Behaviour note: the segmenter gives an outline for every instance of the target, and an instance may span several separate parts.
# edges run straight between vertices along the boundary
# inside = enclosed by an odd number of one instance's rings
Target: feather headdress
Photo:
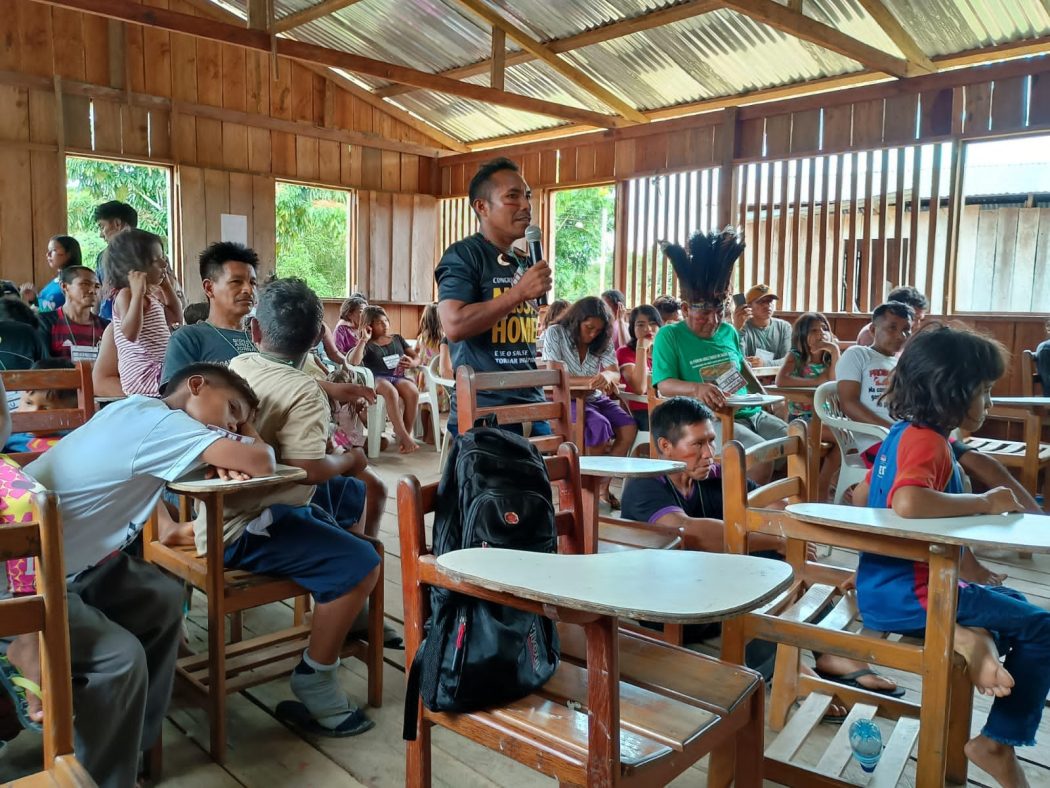
[[[680,285],[684,299],[691,304],[702,304],[705,309],[721,308],[730,289],[734,265],[746,246],[732,227],[726,227],[723,231],[704,234],[699,231],[694,232],[688,242],[688,251],[680,245],[663,242],[661,248],[670,260]]]

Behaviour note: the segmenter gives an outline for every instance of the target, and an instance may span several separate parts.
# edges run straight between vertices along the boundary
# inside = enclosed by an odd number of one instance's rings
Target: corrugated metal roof
[[[859,71],[861,64],[725,9],[717,11],[565,53],[560,56],[639,109],[649,110]],[[453,0],[363,0],[290,32],[297,39],[435,73],[487,59],[491,51],[489,26]],[[1050,31],[1050,12],[1042,0],[883,0],[929,56],[943,55],[1045,35]],[[560,125],[563,121],[431,91],[417,90],[388,99],[447,133],[469,142]],[[678,4],[675,0],[490,0],[542,42],[559,39]],[[605,105],[538,60],[507,68],[506,83],[508,91],[603,112],[609,111]],[[901,54],[889,38],[855,0],[805,0],[805,14],[891,54]],[[319,0],[276,0],[275,13],[280,18],[315,5]],[[353,75],[358,83],[373,90],[390,84],[373,76]],[[222,0],[227,5],[245,11],[246,0]],[[488,84],[485,73],[468,79],[477,84]],[[520,48],[507,38],[508,51]]]

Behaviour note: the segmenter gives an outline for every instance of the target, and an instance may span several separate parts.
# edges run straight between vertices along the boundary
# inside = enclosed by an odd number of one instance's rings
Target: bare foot
[[[18,636],[10,645],[7,652],[7,656],[12,665],[17,668],[22,675],[39,686],[41,681],[40,657],[39,652],[39,636],[35,633]],[[41,698],[32,692],[25,691],[29,718],[38,723],[43,721],[43,711]]]
[[[965,549],[961,560],[959,574],[961,579],[967,582],[991,586],[1001,586],[1008,575],[994,572],[982,564],[970,550]]]
[[[970,761],[993,777],[1001,788],[1028,788],[1029,784],[1017,758],[1013,747],[999,743],[982,735],[980,735],[968,741],[964,748],[965,754]]]
[[[966,661],[969,676],[976,689],[982,694],[995,697],[1004,697],[1010,694],[1014,685],[1014,679],[1001,663],[995,644],[987,630],[980,628],[963,627],[956,625],[955,630],[955,649]]]
[[[399,453],[404,454],[409,454],[415,452],[420,446],[413,440],[410,438],[399,442]]]
[[[843,657],[830,654],[823,654],[816,662],[816,669],[828,676],[841,676],[871,667],[868,664]],[[896,682],[890,678],[880,674],[870,675],[862,675],[856,680],[864,689],[881,692],[891,692],[897,688]]]
[[[848,714],[848,709],[846,706],[832,702],[825,714],[826,717],[840,717],[844,719]],[[800,666],[800,675],[805,675],[813,677],[817,677],[815,671],[807,665],[804,664]]]

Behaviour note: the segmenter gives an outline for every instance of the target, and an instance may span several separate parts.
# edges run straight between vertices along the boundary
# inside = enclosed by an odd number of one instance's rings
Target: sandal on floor
[[[0,684],[12,701],[18,720],[26,730],[31,730],[39,733],[43,731],[42,724],[34,721],[29,717],[26,693],[29,692],[39,698],[43,697],[41,688],[34,682],[24,677],[6,656],[0,656]]]
[[[375,724],[360,708],[354,709],[344,721],[334,729],[323,726],[310,714],[305,705],[298,701],[286,700],[277,704],[274,711],[276,718],[294,730],[305,733],[330,738],[342,738],[359,735],[373,728]]]
[[[854,688],[895,698],[903,697],[906,693],[905,689],[898,686],[893,689],[877,689],[864,686],[857,680],[867,675],[883,677],[870,668],[866,668],[845,674],[837,675],[818,670],[814,670],[820,678]]]

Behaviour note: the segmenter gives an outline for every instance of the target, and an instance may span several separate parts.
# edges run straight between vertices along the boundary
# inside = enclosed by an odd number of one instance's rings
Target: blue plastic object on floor
[[[862,719],[851,724],[849,731],[849,740],[853,754],[865,772],[873,772],[880,760],[883,747],[881,733],[877,725],[872,720]]]

